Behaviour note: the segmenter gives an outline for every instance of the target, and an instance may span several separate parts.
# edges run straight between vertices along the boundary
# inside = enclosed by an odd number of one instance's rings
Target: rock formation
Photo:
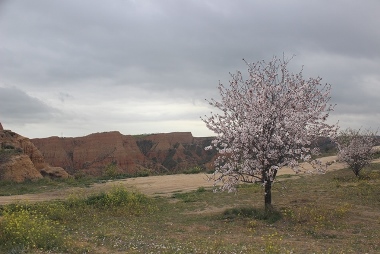
[[[24,154],[16,154],[8,157],[5,161],[3,156],[0,155],[2,163],[0,165],[0,178],[1,180],[17,182],[22,182],[26,180],[34,180],[39,179],[43,177],[39,171],[35,168],[32,162],[28,156]]]
[[[48,166],[40,170],[41,175],[45,177],[46,176],[47,176],[53,179],[57,179],[61,178],[62,179],[66,179],[70,177],[70,176],[63,168],[59,167],[56,167]]]
[[[42,178],[41,169],[44,172],[50,172],[49,176],[57,178],[60,177],[66,178],[68,175],[63,168],[59,170],[49,171],[50,165],[45,160],[41,152],[37,148],[29,139],[9,130],[0,130],[0,180],[7,180],[21,182],[28,179],[31,180]],[[52,174],[56,172],[56,176]]]
[[[173,173],[180,172],[194,166],[199,165],[205,168],[213,158],[214,152],[204,150],[205,146],[210,144],[212,138],[194,138],[190,132],[181,132],[162,134],[140,135],[136,136],[128,135],[123,135],[119,132],[113,132],[95,133],[84,137],[70,138],[65,138],[55,137],[35,139],[31,140],[41,152],[46,161],[53,166],[62,167],[71,174],[85,173],[83,174],[99,175],[104,174],[108,165],[116,165],[118,172],[127,174],[138,175],[142,172],[157,173]]]
[[[63,138],[55,137],[40,139],[32,139],[33,143],[41,150],[46,160],[53,166],[60,166],[67,170],[68,172],[73,173],[79,170],[89,174],[98,175],[102,174],[102,170],[108,165],[112,163],[117,163],[118,167],[123,169],[124,172],[132,172],[136,169],[137,165],[143,164],[144,158],[132,136],[125,136],[117,132],[108,132],[106,133],[96,133],[84,137],[74,138]]]

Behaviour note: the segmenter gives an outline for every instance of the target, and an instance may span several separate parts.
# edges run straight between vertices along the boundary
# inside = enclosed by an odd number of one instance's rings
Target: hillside
[[[81,137],[68,138],[56,137],[30,139],[40,151],[47,162],[52,165],[62,167],[68,172],[72,174],[80,174],[101,175],[105,173],[107,169],[113,168],[118,173],[125,174],[138,175],[145,174],[178,173],[196,166],[207,168],[215,155],[215,151],[205,151],[204,147],[210,144],[212,137],[203,138],[193,137],[190,132],[180,132],[156,134],[131,136],[133,135],[124,135],[116,131],[111,132],[96,133]]]
[[[70,175],[60,167],[52,167],[45,160],[42,154],[34,144],[29,139],[18,134],[10,130],[4,130],[0,122],[0,180],[3,180],[17,182],[22,182],[26,180],[34,180],[42,178],[44,176],[48,176],[54,178],[66,178]]]

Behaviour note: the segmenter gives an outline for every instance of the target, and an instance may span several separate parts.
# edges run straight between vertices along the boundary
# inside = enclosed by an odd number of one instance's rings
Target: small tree
[[[215,148],[218,152],[218,156],[215,162],[215,172],[212,178],[216,184],[222,182],[221,190],[233,191],[239,182],[262,183],[265,189],[265,207],[266,211],[272,210],[271,197],[271,189],[277,173],[283,166],[289,166],[296,171],[300,170],[298,161],[310,161],[312,153],[317,151],[310,147],[313,140],[319,137],[335,137],[337,130],[337,125],[329,125],[325,122],[334,105],[328,104],[331,86],[320,84],[321,78],[312,78],[304,80],[301,72],[297,74],[290,73],[287,69],[288,61],[273,58],[268,64],[264,61],[250,64],[246,62],[248,69],[248,79],[244,81],[241,71],[231,75],[232,79],[228,88],[219,83],[220,101],[212,99],[208,101],[210,105],[218,109],[219,113],[211,113],[211,117],[202,118],[208,128],[216,133],[217,137],[207,149]],[[316,168],[322,170],[321,163],[312,163]]]
[[[375,144],[376,138],[376,133],[369,130],[362,131],[361,129],[357,130],[349,128],[344,131],[342,131],[337,139],[338,148],[339,150],[338,155],[338,159],[348,164],[349,168],[353,170],[354,174],[359,178],[359,173],[364,167],[370,163],[373,157],[373,148]]]

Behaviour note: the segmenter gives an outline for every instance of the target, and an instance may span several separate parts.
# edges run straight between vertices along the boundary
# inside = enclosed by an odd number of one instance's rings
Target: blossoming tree
[[[376,133],[369,130],[363,131],[349,128],[344,131],[342,131],[337,139],[338,149],[339,149],[338,156],[339,160],[347,163],[357,177],[359,177],[359,173],[365,166],[369,164],[373,157],[373,148],[375,144]]]
[[[264,185],[265,193],[264,198],[266,211],[272,210],[271,197],[271,189],[277,173],[283,166],[289,166],[297,172],[300,170],[299,161],[311,161],[311,154],[318,151],[311,148],[312,141],[319,137],[335,137],[338,126],[326,124],[326,120],[334,106],[329,103],[331,86],[327,84],[321,85],[321,78],[303,79],[302,70],[296,74],[290,73],[287,67],[289,61],[274,57],[270,62],[260,61],[256,63],[246,63],[248,67],[248,78],[244,79],[242,73],[231,74],[232,78],[228,87],[220,83],[219,86],[220,100],[207,100],[209,104],[217,109],[218,113],[211,112],[211,116],[206,116],[202,119],[210,130],[216,133],[217,137],[207,149],[215,149],[219,152],[215,164],[215,172],[212,178],[216,183],[222,183],[221,190],[234,191],[240,182],[255,183],[259,182]],[[311,163],[315,169],[323,170],[321,163],[315,162]]]

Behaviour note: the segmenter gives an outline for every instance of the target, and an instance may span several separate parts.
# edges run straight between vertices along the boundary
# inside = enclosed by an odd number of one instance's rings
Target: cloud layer
[[[380,38],[378,13],[380,2],[376,0],[361,2],[352,0],[342,1],[303,1],[299,0],[281,1],[239,1],[215,0],[206,1],[144,0],[140,1],[110,0],[57,1],[43,0],[27,1],[13,0],[0,3],[0,103],[0,120],[5,127],[30,137],[42,137],[54,135],[78,136],[101,131],[118,130],[125,134],[179,131],[192,131],[196,136],[211,135],[199,118],[210,111],[203,99],[217,96],[217,87],[219,80],[228,85],[229,73],[246,69],[242,57],[251,62],[269,60],[275,55],[297,56],[291,61],[291,67],[297,72],[303,67],[305,76],[321,76],[324,82],[333,84],[332,102],[338,104],[331,121],[339,120],[342,127],[371,127],[375,129],[380,126],[380,49]]]

